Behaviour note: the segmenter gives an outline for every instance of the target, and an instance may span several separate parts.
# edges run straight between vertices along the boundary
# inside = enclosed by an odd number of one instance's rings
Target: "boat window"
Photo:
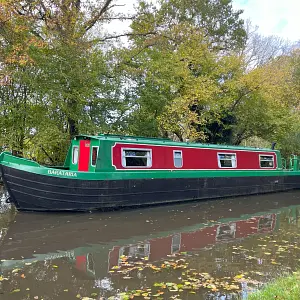
[[[78,146],[74,146],[73,148],[72,155],[72,162],[73,164],[77,164],[78,162],[78,148],[79,150]]]
[[[236,158],[236,154],[220,153],[218,153],[218,166],[221,168],[235,168],[237,167]]]
[[[93,146],[92,149],[91,165],[93,166],[97,166],[96,165],[97,160],[98,152],[99,147],[95,146]]]
[[[233,239],[235,238],[236,228],[236,223],[232,223],[228,224],[223,224],[218,226],[216,236],[216,240],[219,241],[224,241],[228,240]]]
[[[88,271],[95,275],[95,266],[93,257],[91,253],[88,253],[87,256],[87,271]]]
[[[119,253],[119,266],[121,261],[122,262],[121,256],[125,256],[128,257],[130,262],[136,261],[140,261],[140,260],[145,258],[145,257],[149,258],[150,252],[150,243],[148,242],[146,243],[140,243],[136,245],[124,246],[120,248]]]
[[[269,215],[260,217],[258,221],[258,231],[267,231],[272,229],[273,221],[273,215],[271,214]]]
[[[174,166],[177,168],[181,168],[183,165],[182,155],[182,151],[178,150],[174,151],[173,150],[174,162]]]
[[[150,168],[152,165],[152,151],[147,149],[122,149],[122,166],[125,167],[146,167]]]
[[[172,236],[172,241],[171,252],[172,254],[178,252],[180,250],[181,240],[181,234],[179,233],[177,233]]]
[[[273,168],[274,166],[274,156],[272,155],[260,155],[260,167],[263,168]]]

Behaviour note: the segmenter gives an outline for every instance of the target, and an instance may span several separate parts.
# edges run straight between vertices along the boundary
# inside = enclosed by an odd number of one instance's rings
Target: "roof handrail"
[[[125,135],[117,134],[98,134],[98,136],[111,137],[119,137],[121,139],[125,139],[129,138],[138,140],[139,139],[147,139],[160,140],[164,140],[171,141],[171,139],[167,138],[152,137],[138,136]]]

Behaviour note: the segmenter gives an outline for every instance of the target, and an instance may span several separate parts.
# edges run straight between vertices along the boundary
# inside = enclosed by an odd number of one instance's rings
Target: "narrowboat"
[[[256,194],[292,190],[300,187],[299,159],[296,155],[290,160],[289,169],[284,164],[279,150],[233,146],[178,142],[167,139],[101,134],[97,136],[79,135],[72,140],[63,166],[59,167],[51,167],[40,165],[35,161],[15,156],[8,152],[0,153],[0,167],[3,181],[9,195],[9,201],[13,202],[18,210],[41,211],[87,211],[112,208],[140,206],[184,201]]]

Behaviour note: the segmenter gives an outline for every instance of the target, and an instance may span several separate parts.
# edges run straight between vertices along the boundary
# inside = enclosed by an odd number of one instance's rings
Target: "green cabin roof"
[[[252,147],[238,146],[219,144],[210,144],[190,142],[175,142],[168,138],[145,137],[139,136],[122,135],[112,134],[100,134],[96,136],[90,135],[77,135],[74,139],[89,139],[104,140],[113,142],[132,143],[142,144],[161,145],[165,145],[179,147],[183,147],[208,148],[218,148],[225,149],[240,150],[263,151],[271,151],[271,148],[264,148]],[[278,149],[273,151],[279,151]]]

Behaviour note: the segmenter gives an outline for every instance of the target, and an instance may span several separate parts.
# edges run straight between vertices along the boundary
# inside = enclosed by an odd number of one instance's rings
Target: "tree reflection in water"
[[[267,196],[180,205],[129,211],[92,214],[48,214],[18,213],[16,217],[12,208],[0,214],[0,223],[2,242],[0,246],[0,271],[2,290],[1,300],[20,299],[32,299],[37,296],[46,300],[86,298],[106,299],[113,295],[117,300],[119,293],[144,294],[142,298],[161,293],[161,298],[166,299],[179,293],[182,299],[224,299],[233,299],[237,292],[230,290],[238,286],[240,295],[246,295],[251,290],[267,282],[285,271],[289,272],[294,270],[300,257],[300,249],[297,245],[300,235],[300,208],[299,204],[300,193]],[[201,278],[201,288],[189,289],[195,283],[199,284]],[[228,286],[220,288],[220,283],[228,281]]]

